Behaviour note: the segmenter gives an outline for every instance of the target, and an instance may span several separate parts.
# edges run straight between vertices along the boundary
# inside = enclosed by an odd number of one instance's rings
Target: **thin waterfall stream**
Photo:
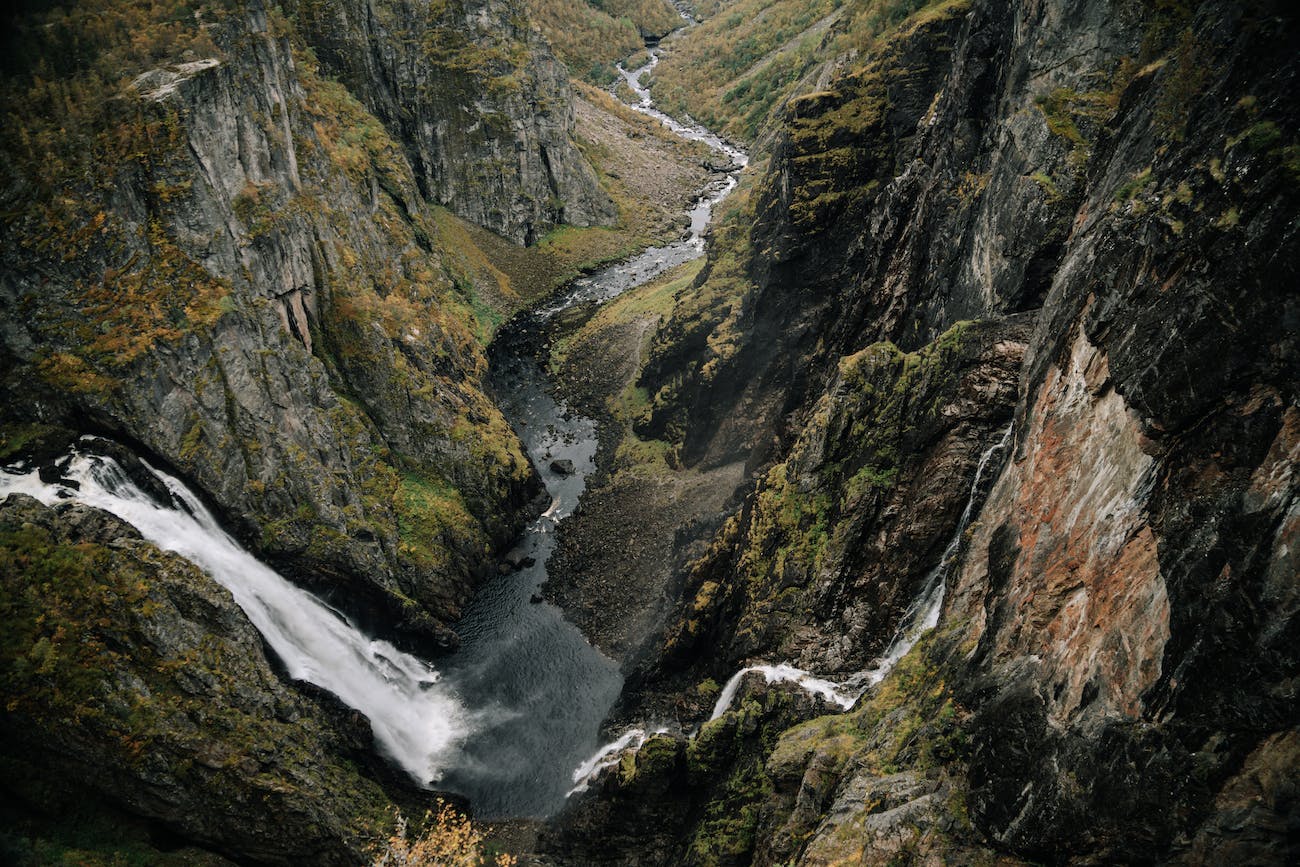
[[[868,690],[880,683],[923,636],[937,625],[943,602],[946,578],[960,547],[962,538],[974,515],[990,474],[1000,468],[1013,435],[1013,422],[1003,432],[998,441],[983,452],[977,464],[968,496],[952,537],[936,564],[926,576],[916,597],[902,616],[886,649],[867,668],[839,681],[823,678],[789,664],[757,664],[741,668],[730,677],[721,690],[708,721],[716,720],[729,710],[747,676],[760,674],[768,684],[779,682],[792,683],[810,694],[845,711],[851,710]],[[614,740],[604,745],[573,771],[573,793],[584,791],[605,770],[617,764],[623,751],[639,749],[652,735],[668,731],[668,726],[631,727]]]
[[[993,463],[995,457],[1003,459],[1013,434],[1014,424],[1009,424],[996,443],[983,452],[977,464],[970,491],[952,537],[936,564],[926,576],[917,595],[902,616],[886,649],[865,669],[839,682],[823,679],[789,665],[757,665],[744,668],[734,674],[723,687],[710,718],[717,719],[730,707],[745,676],[751,673],[761,673],[768,683],[779,681],[795,683],[805,690],[847,710],[852,708],[865,692],[882,681],[923,636],[937,625],[942,608],[947,575],[973,516],[991,467],[1000,468],[1001,462]]]

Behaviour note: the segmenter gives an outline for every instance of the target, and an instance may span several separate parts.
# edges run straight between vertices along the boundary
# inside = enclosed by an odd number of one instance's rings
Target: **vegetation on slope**
[[[667,0],[526,0],[529,16],[539,27],[557,55],[565,62],[573,76],[600,85],[610,84],[616,77],[615,65],[643,49],[645,35],[662,36],[683,24],[681,17]]]
[[[883,185],[894,174],[898,138],[888,111],[900,88],[924,82],[928,59],[947,38],[967,6],[966,0],[950,0],[921,9],[875,37],[876,47],[861,64],[842,70],[824,89],[790,98],[780,117],[781,124],[771,164],[755,164],[746,175],[751,194],[743,207],[719,215],[707,266],[698,283],[696,298],[686,298],[656,338],[644,383],[653,394],[653,413],[643,433],[688,445],[686,453],[695,460],[694,446],[707,439],[707,430],[688,431],[691,413],[713,401],[705,393],[725,393],[751,378],[751,373],[738,376],[735,367],[766,348],[747,341],[740,324],[770,280],[767,275],[801,248],[842,229],[858,225]],[[814,296],[780,292],[770,297],[770,309],[822,300]],[[798,275],[798,286],[814,286],[822,272],[818,269]],[[775,340],[799,340],[797,330],[786,329]]]
[[[34,856],[90,847],[83,863],[97,863],[93,851],[102,847],[149,850],[127,833],[104,828],[92,807],[95,795],[113,799],[134,814],[165,822],[206,845],[272,856],[314,852],[327,864],[361,851],[366,838],[389,827],[388,798],[344,756],[349,746],[323,709],[282,685],[265,658],[257,635],[228,594],[190,562],[130,536],[115,519],[81,507],[50,509],[15,497],[0,507],[0,609],[7,623],[0,645],[0,692],[5,701],[0,758],[7,783],[5,806],[24,818],[11,845]],[[71,800],[92,823],[79,833],[39,817],[58,816]]]
[[[91,413],[165,457],[244,522],[245,537],[266,554],[287,558],[316,580],[373,582],[404,625],[423,632],[455,609],[470,577],[511,530],[511,510],[524,501],[530,471],[515,436],[481,388],[493,318],[519,301],[492,294],[477,267],[484,257],[423,202],[401,145],[343,84],[325,77],[291,19],[272,6],[263,23],[246,20],[232,3],[89,3],[33,11],[17,20],[0,94],[7,122],[0,133],[0,231],[23,338],[6,347],[18,354],[1,384],[29,407],[49,393],[73,398],[68,412]],[[284,266],[312,257],[295,284],[314,296],[304,319],[284,302]],[[246,99],[242,113],[199,132],[211,100]],[[169,382],[171,409],[159,413],[151,375]],[[262,75],[294,76],[282,93],[267,89]],[[237,159],[221,149],[225,135],[240,136]]]
[[[686,38],[672,41],[654,75],[652,88],[661,106],[671,114],[688,114],[707,126],[739,140],[753,142],[775,118],[778,109],[792,95],[810,86],[806,77],[823,63],[839,56],[867,55],[876,39],[898,23],[937,0],[737,0],[721,8]]]
[[[665,655],[687,660],[702,639],[718,640],[712,630],[726,611],[734,622],[733,656],[741,658],[760,648],[776,648],[788,655],[793,625],[807,617],[829,577],[847,570],[848,553],[864,545],[858,518],[883,511],[898,478],[908,443],[938,415],[957,377],[959,356],[967,323],[959,323],[935,342],[914,353],[904,353],[890,343],[879,343],[841,360],[837,380],[819,402],[787,460],[770,468],[758,482],[749,510],[727,520],[708,554],[694,566],[691,582],[694,595],[684,603],[677,624],[667,633]]]
[[[438,798],[436,802],[437,812],[430,811],[425,814],[422,829],[412,830],[407,819],[397,812],[394,833],[377,848],[370,867],[514,867],[518,860],[512,855],[492,851],[482,829],[475,826],[467,816],[455,807]]]

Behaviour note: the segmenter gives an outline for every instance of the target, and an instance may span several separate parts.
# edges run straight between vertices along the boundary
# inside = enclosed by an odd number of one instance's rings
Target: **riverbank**
[[[599,649],[616,661],[624,673],[632,671],[666,620],[679,593],[672,583],[689,560],[703,553],[694,543],[708,537],[745,478],[743,461],[699,471],[683,469],[666,443],[639,439],[632,427],[647,405],[647,397],[636,385],[655,331],[700,272],[704,261],[704,237],[714,206],[735,190],[739,171],[748,163],[747,155],[708,130],[670,118],[656,108],[640,77],[658,62],[657,52],[651,52],[642,68],[620,71],[623,86],[636,98],[631,108],[619,104],[619,113],[634,114],[653,137],[707,147],[713,175],[685,217],[690,233],[684,242],[646,250],[623,266],[577,282],[559,303],[552,305],[546,360],[559,395],[576,411],[596,421],[598,445],[597,469],[589,479],[582,509],[561,529],[545,592]],[[644,175],[647,166],[633,166],[642,183],[656,183]]]
[[[641,658],[641,652],[663,624],[677,595],[673,581],[687,561],[703,552],[698,547],[745,478],[742,461],[705,471],[681,468],[663,443],[638,439],[631,427],[642,398],[635,386],[650,339],[662,318],[670,312],[674,294],[686,287],[702,265],[697,259],[621,296],[555,343],[551,358],[554,380],[566,403],[598,422],[598,471],[589,481],[582,508],[561,530],[545,595],[560,606],[589,639],[628,673]]]
[[[719,175],[705,165],[712,151],[702,143],[685,140],[648,117],[620,103],[608,93],[580,82],[574,82],[575,141],[596,172],[602,187],[619,209],[618,224],[608,227],[559,227],[530,246],[521,246],[449,214],[444,217],[466,250],[481,251],[482,257],[467,276],[499,322],[516,311],[537,303],[584,273],[633,256],[650,246],[671,244],[691,228],[687,213],[703,189]]]

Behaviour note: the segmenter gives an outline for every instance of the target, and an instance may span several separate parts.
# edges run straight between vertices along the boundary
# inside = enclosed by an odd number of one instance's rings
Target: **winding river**
[[[682,138],[707,144],[728,168],[704,188],[689,211],[690,229],[676,243],[649,248],[629,259],[574,280],[547,302],[515,316],[500,329],[490,349],[492,391],[541,475],[552,501],[545,514],[527,529],[513,558],[531,565],[491,581],[471,603],[457,629],[463,641],[459,651],[440,665],[445,681],[470,709],[475,726],[439,785],[469,797],[479,816],[547,816],[562,806],[574,785],[574,772],[600,751],[600,726],[623,688],[616,664],[592,647],[556,606],[540,599],[558,524],[573,514],[596,463],[597,425],[558,402],[544,368],[543,348],[555,315],[577,304],[601,304],[705,253],[703,236],[715,206],[733,190],[748,155],[701,127],[674,120],[656,109],[638,77],[659,61],[655,50],[645,67],[619,71],[639,98],[635,109],[658,120]],[[556,461],[570,461],[573,471],[553,469]]]
[[[574,789],[575,776],[608,760],[610,745],[601,750],[600,727],[623,687],[616,664],[592,647],[557,607],[540,600],[558,524],[573,514],[597,459],[597,425],[557,401],[543,368],[541,348],[555,314],[578,303],[600,303],[651,280],[671,268],[704,254],[703,235],[714,206],[734,188],[746,155],[701,128],[673,121],[656,110],[636,79],[643,69],[623,73],[638,95],[638,109],[662,121],[682,137],[706,143],[725,157],[730,170],[704,188],[690,210],[691,228],[681,239],[574,281],[550,301],[505,323],[490,350],[491,386],[544,481],[551,505],[524,533],[510,558],[523,567],[489,582],[469,605],[459,626],[462,648],[434,666],[368,635],[341,612],[284,579],[244,549],[181,481],[144,463],[142,471],[154,480],[143,488],[112,458],[97,452],[93,441],[82,443],[59,463],[59,478],[47,481],[27,464],[0,468],[0,497],[22,492],[50,504],[74,500],[115,513],[160,547],[184,555],[228,589],[293,677],[320,685],[371,719],[376,748],[421,784],[469,796],[478,815],[489,817],[545,817],[555,812]]]

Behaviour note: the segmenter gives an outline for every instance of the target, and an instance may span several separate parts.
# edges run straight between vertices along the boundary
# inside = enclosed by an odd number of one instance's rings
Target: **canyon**
[[[440,803],[467,813],[496,852],[536,865],[1285,864],[1300,860],[1298,658],[1300,461],[1300,120],[1295,103],[1300,23],[1286,3],[1213,0],[734,0],[690,2],[299,0],[31,3],[7,12],[0,220],[0,660],[3,859],[17,864],[369,864]]]

